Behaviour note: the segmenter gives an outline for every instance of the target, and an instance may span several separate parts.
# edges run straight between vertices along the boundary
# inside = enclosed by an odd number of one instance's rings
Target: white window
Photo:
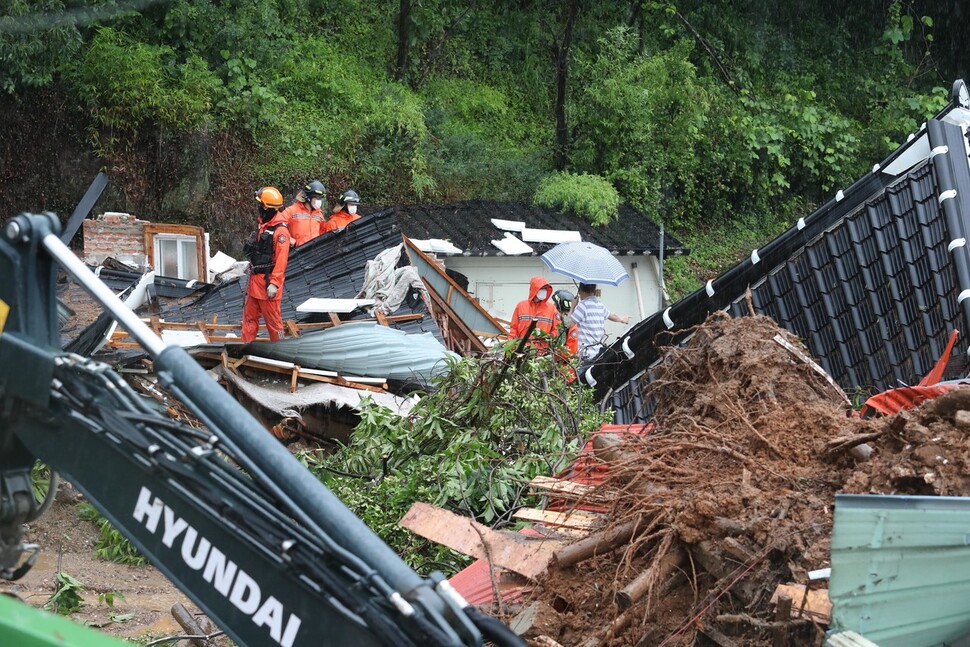
[[[144,228],[144,244],[149,263],[154,269],[157,275],[188,280],[206,281],[207,277],[207,262],[205,234],[201,227],[186,225],[145,223]]]
[[[154,239],[154,248],[155,270],[157,275],[188,280],[199,280],[198,269],[198,256],[197,252],[198,242],[197,237],[172,234],[155,234]]]

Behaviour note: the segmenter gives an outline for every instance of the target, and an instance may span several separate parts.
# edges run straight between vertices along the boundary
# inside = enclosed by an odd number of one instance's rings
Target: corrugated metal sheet
[[[457,354],[450,352],[431,334],[410,334],[371,322],[352,322],[326,329],[305,333],[299,337],[287,338],[274,342],[253,342],[243,347],[243,353],[252,354],[295,363],[302,367],[329,370],[345,374],[385,378],[402,382],[427,384],[433,376],[444,370],[447,357],[458,358]]]
[[[832,542],[832,571],[829,592],[833,605],[833,628],[853,630],[882,647],[929,647],[947,644],[970,632],[970,498],[958,497],[836,495]]]

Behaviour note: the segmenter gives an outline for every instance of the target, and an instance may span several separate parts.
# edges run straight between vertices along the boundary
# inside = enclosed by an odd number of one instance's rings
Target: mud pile
[[[807,571],[828,567],[834,494],[840,492],[970,495],[970,479],[964,477],[970,464],[970,389],[957,389],[912,411],[895,416],[861,420],[842,393],[813,362],[799,340],[764,316],[733,319],[720,312],[697,328],[687,346],[670,350],[645,395],[657,399],[653,432],[620,442],[599,438],[597,457],[610,466],[607,480],[597,491],[612,501],[606,533],[635,525],[630,541],[571,566],[551,569],[532,597],[542,611],[542,633],[564,646],[637,645],[769,645],[780,632],[794,645],[820,644],[824,628],[803,617],[775,623],[772,594],[780,583],[808,583]],[[847,451],[861,439],[867,439],[874,450],[870,461],[857,464]]]

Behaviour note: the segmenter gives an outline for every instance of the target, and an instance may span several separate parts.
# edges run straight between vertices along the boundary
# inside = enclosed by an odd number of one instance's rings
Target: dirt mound
[[[655,429],[645,436],[623,440],[597,439],[597,456],[609,465],[609,475],[596,494],[613,497],[607,533],[634,524],[632,539],[615,550],[606,545],[597,557],[552,570],[533,598],[549,608],[542,626],[563,646],[728,644],[735,645],[771,645],[773,632],[784,631],[793,644],[819,644],[822,629],[805,619],[775,624],[772,594],[780,583],[808,582],[807,571],[828,567],[834,495],[838,491],[883,493],[970,494],[968,430],[970,426],[970,389],[950,392],[916,410],[893,417],[863,420],[853,413],[846,397],[809,357],[799,340],[767,318],[758,316],[733,319],[720,312],[697,328],[687,346],[670,350],[645,396],[656,398]],[[856,464],[848,450],[866,440],[873,448],[872,461]]]
[[[970,387],[958,387],[910,412],[902,412],[884,421],[878,441],[879,452],[872,460],[859,466],[845,484],[844,491],[851,493],[958,496],[970,496],[970,443],[967,436],[970,431]]]

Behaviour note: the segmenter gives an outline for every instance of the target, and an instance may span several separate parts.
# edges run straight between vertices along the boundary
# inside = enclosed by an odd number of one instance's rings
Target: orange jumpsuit
[[[567,327],[565,331],[566,335],[564,344],[567,350],[571,355],[576,356],[578,355],[579,347],[579,329],[578,325],[574,324]]]
[[[267,222],[259,225],[259,235],[275,225],[281,224],[273,233],[273,263],[268,272],[253,273],[251,268],[243,312],[242,341],[247,342],[252,341],[257,337],[260,315],[265,322],[270,339],[274,341],[280,339],[283,333],[283,325],[280,306],[285,272],[291,240],[285,217],[281,211]],[[271,300],[268,296],[266,290],[269,284],[277,285],[278,291]]]
[[[282,211],[287,226],[297,246],[304,244],[323,233],[325,224],[323,212],[319,209],[313,209],[306,203],[297,201]]]
[[[510,324],[510,337],[517,338],[523,337],[528,329],[531,322],[536,321],[536,331],[542,331],[550,335],[556,335],[561,319],[557,309],[551,300],[553,289],[546,279],[536,276],[531,279],[530,284],[529,298],[519,302],[514,310]],[[532,342],[537,349],[548,349],[548,341],[537,340]],[[536,298],[539,291],[544,287],[546,291],[545,299],[537,302]]]
[[[324,224],[322,233],[333,231],[344,228],[350,223],[360,218],[360,214],[351,214],[344,210],[331,214],[329,220]]]

